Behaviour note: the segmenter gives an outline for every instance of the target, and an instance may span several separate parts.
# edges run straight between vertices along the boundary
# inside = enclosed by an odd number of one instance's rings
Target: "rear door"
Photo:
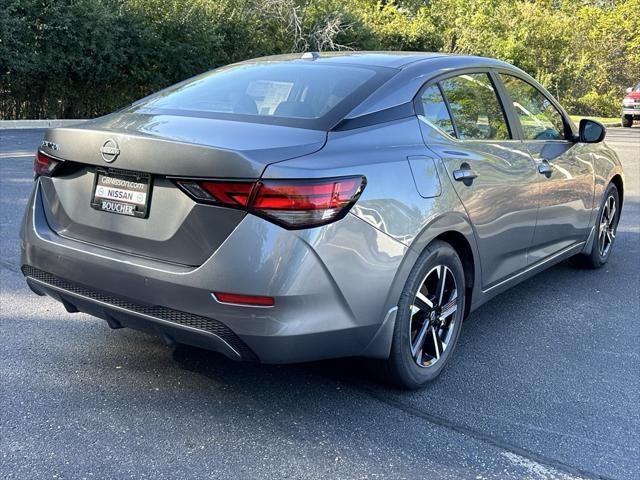
[[[594,179],[591,156],[586,145],[574,142],[568,123],[561,112],[547,96],[535,86],[519,77],[501,72],[499,76],[511,101],[519,122],[523,140],[536,165],[540,182],[539,207],[535,232],[528,258],[528,264],[535,263],[587,238],[594,197]]]
[[[443,160],[453,185],[465,208],[474,228],[480,253],[483,288],[489,288],[526,266],[526,255],[531,243],[536,221],[538,177],[533,160],[522,142],[513,137],[504,111],[497,95],[492,76],[487,72],[476,71],[446,78],[425,87],[421,93],[422,120],[435,127],[444,135],[428,135],[434,130],[425,125],[423,129],[426,143]]]

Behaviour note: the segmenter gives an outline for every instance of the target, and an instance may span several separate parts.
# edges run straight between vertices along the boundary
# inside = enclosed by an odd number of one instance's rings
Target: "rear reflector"
[[[301,180],[262,180],[257,182],[176,180],[178,185],[197,201],[244,209],[251,213],[268,219],[286,228],[292,229],[313,227],[329,223],[344,217],[351,207],[358,199],[366,184],[366,177],[354,176],[327,179]]]
[[[257,296],[238,294],[215,292],[211,293],[220,303],[224,303],[244,305],[254,306],[269,307],[273,306],[275,302],[273,297]]]
[[[36,178],[39,176],[51,176],[56,168],[58,167],[61,161],[55,159],[47,155],[40,151],[37,151],[34,162],[34,171]]]

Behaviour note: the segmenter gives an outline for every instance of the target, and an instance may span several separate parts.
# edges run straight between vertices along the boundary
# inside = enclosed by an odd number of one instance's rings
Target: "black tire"
[[[465,283],[463,266],[456,252],[448,243],[436,240],[431,243],[419,257],[409,276],[399,301],[390,356],[386,363],[389,379],[398,386],[409,389],[416,389],[435,379],[443,370],[451,357],[460,334],[465,304]],[[421,331],[425,340],[417,356],[412,355],[412,341],[416,346],[420,343],[418,338]],[[416,297],[419,288],[421,294],[428,293],[431,300],[431,306]],[[442,332],[445,343],[433,337],[436,331]],[[440,291],[441,285],[440,301],[430,294],[431,290]],[[437,341],[443,350],[437,353]],[[446,314],[455,307],[455,312],[447,316]],[[427,337],[422,330],[428,331],[432,334]],[[438,284],[440,278],[444,278],[443,284]],[[418,309],[421,304],[424,308]]]
[[[577,266],[594,269],[600,268],[607,263],[611,255],[621,211],[618,191],[615,185],[611,182],[608,186],[603,195],[601,205],[596,220],[594,237],[592,243],[591,251],[589,253],[576,255],[571,259]],[[615,207],[615,211],[609,227],[610,233],[608,237],[606,233],[602,234],[601,225],[604,219],[603,215],[606,216],[605,209],[611,209],[608,205],[613,200]]]
[[[635,118],[631,115],[623,115],[621,121],[622,119],[622,126],[625,127],[632,127],[634,119]]]

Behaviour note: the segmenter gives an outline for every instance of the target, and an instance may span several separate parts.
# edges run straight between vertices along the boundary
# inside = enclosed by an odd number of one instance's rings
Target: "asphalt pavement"
[[[0,479],[70,478],[226,478],[277,479],[354,478],[505,479],[640,478],[640,129],[609,128],[607,140],[619,153],[626,171],[625,202],[612,257],[607,267],[597,271],[579,270],[564,262],[502,294],[472,314],[465,323],[454,359],[438,380],[419,392],[401,392],[378,381],[373,362],[352,359],[288,366],[235,363],[213,353],[188,347],[168,348],[157,338],[131,330],[110,330],[104,321],[82,314],[68,314],[58,302],[31,294],[19,273],[19,225],[32,184],[32,159],[43,130],[0,130]]]

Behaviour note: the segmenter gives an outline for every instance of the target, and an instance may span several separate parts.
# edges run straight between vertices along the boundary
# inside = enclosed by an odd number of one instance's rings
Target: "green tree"
[[[312,50],[392,50],[437,51],[458,54],[492,56],[512,63],[533,75],[576,114],[618,115],[622,90],[640,80],[640,0],[350,0],[74,0],[0,0],[0,114],[2,118],[89,117],[100,115],[151,92],[211,68],[256,56]]]

